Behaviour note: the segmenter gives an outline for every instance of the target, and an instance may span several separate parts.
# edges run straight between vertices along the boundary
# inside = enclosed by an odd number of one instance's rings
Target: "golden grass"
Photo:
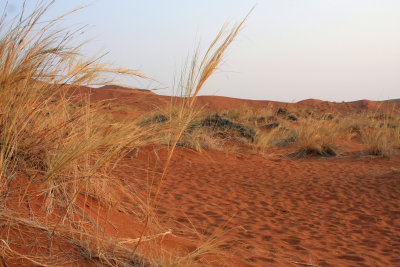
[[[2,203],[1,221],[16,222],[7,224],[8,233],[14,232],[17,236],[21,228],[44,232],[51,240],[56,239],[61,235],[75,243],[106,244],[98,235],[101,231],[96,218],[90,219],[81,205],[77,201],[78,197],[83,196],[85,201],[89,198],[97,199],[107,206],[117,205],[114,190],[123,185],[110,179],[108,175],[114,163],[125,150],[146,144],[153,129],[142,129],[133,124],[115,123],[111,124],[99,116],[97,109],[86,99],[81,99],[85,104],[77,106],[66,95],[67,91],[75,87],[95,84],[103,80],[101,75],[108,72],[142,76],[141,74],[122,69],[116,69],[100,63],[94,58],[84,60],[79,55],[78,47],[68,47],[74,36],[55,29],[62,17],[52,20],[46,24],[39,23],[41,18],[52,4],[41,2],[33,13],[25,17],[22,15],[9,25],[1,25],[0,54],[0,176]],[[7,237],[2,235],[2,258],[17,257],[32,263],[45,266],[50,262],[67,260],[67,254],[60,258],[56,255],[47,258],[42,254],[35,255],[23,254],[14,249]],[[21,204],[30,199],[28,193],[32,187],[39,188],[36,193],[44,197],[44,208],[46,212],[41,218],[23,211]],[[14,192],[9,192],[16,180],[23,173],[26,177],[27,186],[24,194],[19,197],[21,212],[14,212],[6,207],[8,202],[13,201],[9,196]],[[89,230],[83,221],[91,221],[96,230]],[[105,256],[105,247],[100,254]],[[102,261],[107,262],[108,255]],[[92,231],[96,234],[88,234]]]
[[[178,145],[195,149],[199,151],[206,149],[214,149],[226,151],[233,144],[244,144],[263,154],[267,154],[274,147],[286,147],[295,151],[290,155],[303,156],[311,155],[324,156],[336,156],[352,152],[351,143],[363,143],[367,154],[379,156],[389,156],[396,152],[400,145],[399,131],[400,125],[399,119],[392,111],[392,115],[374,113],[341,115],[333,112],[326,113],[322,112],[314,112],[312,108],[301,109],[297,110],[277,109],[270,105],[263,108],[244,106],[234,109],[213,113],[204,109],[194,111],[186,129],[182,134]],[[169,113],[165,110],[162,112],[158,111],[144,119],[145,123],[163,123],[169,120],[177,120],[177,110]],[[209,126],[203,123],[211,118],[225,120],[226,126]],[[254,138],[240,138],[241,131],[247,130],[254,132]],[[162,139],[164,144],[168,144],[171,139],[171,131]]]
[[[363,115],[363,126],[360,131],[361,133],[362,140],[366,147],[366,150],[369,155],[389,157],[393,155],[399,147],[400,129],[400,124],[397,118],[396,118],[391,115],[376,116],[375,114],[368,116]]]
[[[223,60],[223,55],[242,28],[247,17],[228,32],[224,26],[201,59],[199,49],[195,52],[192,60],[183,71],[177,90],[182,92],[183,99],[174,98],[167,109],[136,120],[118,121],[112,120],[100,111],[104,106],[98,103],[91,103],[89,95],[77,100],[67,95],[72,89],[80,86],[104,83],[103,74],[111,72],[141,77],[144,75],[129,70],[113,68],[106,64],[100,64],[95,57],[84,59],[78,55],[81,46],[69,47],[75,35],[56,30],[63,16],[42,24],[41,18],[52,4],[41,3],[33,13],[27,16],[22,15],[9,25],[1,25],[0,46],[0,193],[2,204],[0,208],[0,220],[4,222],[0,237],[0,257],[4,259],[16,257],[36,265],[75,264],[65,255],[38,253],[21,252],[13,239],[16,236],[28,236],[29,230],[39,234],[51,247],[52,241],[72,245],[73,250],[71,255],[82,258],[91,264],[130,266],[134,264],[159,264],[175,266],[190,265],[201,255],[215,250],[216,236],[212,236],[196,250],[181,258],[154,253],[158,259],[142,258],[140,247],[153,238],[168,233],[164,231],[154,232],[150,228],[157,225],[154,215],[157,208],[160,194],[172,156],[177,146],[189,147],[200,151],[204,149],[226,149],[224,142],[228,140],[217,136],[222,133],[201,123],[209,114],[195,108],[195,101],[201,89]],[[279,117],[271,106],[264,108],[241,107],[235,110],[225,111],[226,118],[231,119],[236,131],[255,131],[255,138],[245,138],[244,142],[263,152],[272,146],[288,145],[295,149],[297,155],[313,154],[327,156],[339,155],[341,151],[338,141],[351,140],[357,129],[369,155],[391,156],[400,145],[398,120],[388,117],[378,118],[367,116],[355,118],[335,119],[315,116],[309,112],[299,112],[299,123],[288,122],[287,117]],[[144,146],[159,143],[168,144],[168,154],[162,170],[146,200],[135,193],[133,184],[112,177],[112,170],[119,166],[119,161],[126,153]],[[104,227],[113,208],[126,212],[132,212],[143,219],[144,227],[139,236],[131,239],[116,239],[106,235]],[[29,206],[35,196],[43,198],[43,213],[23,208],[25,204]],[[85,206],[91,200],[98,201],[97,215],[90,214]],[[11,192],[21,178],[25,186],[22,191]],[[115,112],[124,112],[131,107],[112,107]],[[14,210],[9,207],[16,203],[20,209]],[[271,128],[270,123],[278,124]]]
[[[171,113],[170,118],[177,117],[173,120],[169,120],[171,135],[169,150],[160,179],[156,187],[154,196],[150,202],[151,209],[145,220],[145,227],[134,250],[134,254],[145,235],[153,213],[153,209],[157,207],[159,194],[166,177],[167,170],[175,150],[184,133],[197,114],[197,112],[194,108],[195,102],[200,90],[222,62],[224,54],[242,28],[247,18],[248,14],[240,23],[236,25],[224,36],[226,26],[223,26],[205,53],[202,59],[199,62],[199,50],[196,50],[192,59],[187,68],[183,70],[178,87],[178,91],[182,93],[183,100],[173,101],[171,104]]]
[[[302,156],[312,155],[327,156],[334,156],[345,154],[350,142],[361,142],[365,147],[366,153],[370,155],[390,157],[398,150],[400,142],[400,123],[399,119],[394,112],[388,114],[375,112],[373,113],[340,115],[333,113],[315,113],[311,108],[287,111],[281,114],[270,107],[261,109],[260,108],[243,107],[236,109],[225,112],[228,117],[254,127],[257,131],[255,139],[250,145],[256,150],[264,154],[272,147],[287,147],[295,151],[289,155]],[[288,113],[299,119],[293,122],[288,117]]]
[[[255,139],[253,143],[252,144],[253,149],[260,152],[261,154],[265,154],[270,148],[278,145],[282,140],[282,136],[287,136],[286,129],[278,127],[266,131],[258,129],[256,133]]]
[[[336,123],[332,121],[322,120],[317,120],[310,118],[305,120],[298,126],[293,128],[293,134],[295,138],[293,144],[296,150],[295,154],[301,155],[305,155],[314,154],[324,156],[334,156],[338,155],[338,148],[336,145],[337,140],[341,137],[342,134],[340,126]]]
[[[4,227],[8,230],[0,232],[0,258],[5,259],[15,257],[35,265],[54,265],[73,264],[67,255],[46,253],[27,253],[23,246],[27,244],[14,245],[12,238],[19,235],[25,235],[32,230],[43,238],[43,242],[51,244],[55,242],[72,245],[73,251],[69,252],[74,257],[80,257],[91,264],[127,266],[134,264],[146,264],[152,261],[138,255],[139,245],[158,235],[149,228],[156,223],[153,217],[167,169],[176,146],[183,143],[197,149],[214,147],[218,144],[212,136],[200,129],[191,132],[192,137],[188,139],[186,130],[197,114],[194,108],[195,100],[200,90],[222,61],[224,53],[241,29],[246,18],[227,32],[223,28],[199,62],[197,49],[187,72],[183,74],[178,90],[184,92],[185,100],[172,103],[167,124],[145,123],[139,120],[115,122],[101,112],[101,104],[91,103],[89,95],[79,99],[68,97],[69,93],[83,85],[105,84],[103,73],[117,73],[140,77],[145,77],[135,71],[113,68],[106,64],[100,64],[95,56],[86,60],[78,54],[82,45],[69,46],[75,35],[58,30],[63,17],[80,9],[76,9],[44,24],[40,20],[54,2],[39,2],[35,10],[27,16],[22,13],[12,24],[1,25],[0,46],[0,186],[3,205],[0,210],[0,220],[7,222]],[[111,172],[126,153],[146,145],[161,142],[166,135],[168,139],[169,150],[163,171],[154,190],[155,194],[145,201],[132,190],[134,186],[113,177]],[[139,206],[139,210],[132,211],[144,217],[145,226],[140,236],[129,240],[118,240],[105,235],[104,228],[110,210],[114,208],[127,212]],[[29,206],[32,200],[32,192],[43,199],[43,212],[23,209],[25,203]],[[198,249],[190,255],[173,261],[179,263],[188,262],[208,249]],[[84,206],[91,200],[98,201],[97,215],[91,214]],[[11,194],[18,194],[18,209],[13,211],[8,208]],[[26,179],[22,192],[10,192],[17,180]],[[113,110],[119,112],[126,111],[124,106]],[[212,242],[206,242],[203,247],[210,247]],[[122,197],[129,200],[121,201]]]
[[[53,3],[40,2],[32,14],[26,16],[22,15],[9,25],[1,25],[0,48],[0,182],[2,207],[0,213],[0,220],[5,221],[18,222],[6,224],[7,232],[21,233],[19,229],[23,228],[45,233],[50,240],[58,240],[58,236],[65,236],[67,241],[93,252],[85,252],[89,257],[108,265],[128,265],[134,254],[122,245],[113,245],[114,249],[110,249],[106,244],[115,242],[105,236],[98,217],[92,218],[85,209],[85,203],[90,199],[98,200],[104,211],[124,204],[119,203],[121,192],[133,202],[137,202],[131,191],[121,190],[124,186],[117,180],[110,176],[110,171],[124,153],[152,142],[153,134],[163,130],[156,125],[144,128],[135,123],[111,122],[100,116],[99,108],[89,102],[89,98],[80,100],[83,104],[75,105],[74,100],[66,96],[67,92],[82,85],[92,85],[104,82],[102,74],[111,72],[143,77],[143,75],[129,70],[112,68],[108,65],[98,63],[96,58],[83,59],[79,54],[80,45],[73,47],[69,46],[74,35],[56,29],[63,16],[42,24],[41,18]],[[56,260],[58,265],[63,260],[68,261],[68,257],[23,254],[14,248],[8,240],[9,236],[1,235],[1,258],[17,257],[34,264],[45,266]],[[44,209],[46,213],[38,217],[28,212],[23,212],[22,203],[29,201],[32,188],[38,188],[37,194],[44,198]],[[27,185],[24,192],[18,199],[21,212],[13,211],[7,208],[8,202],[13,201],[9,196],[18,192],[10,192],[18,176],[24,174]],[[118,260],[122,250],[127,255]]]
[[[266,123],[276,120],[276,112],[271,103],[266,107],[261,107],[257,108],[251,107],[247,105],[240,106],[239,108],[227,110],[223,113],[227,116],[226,117],[235,121],[243,123],[250,124],[254,126],[261,126]]]

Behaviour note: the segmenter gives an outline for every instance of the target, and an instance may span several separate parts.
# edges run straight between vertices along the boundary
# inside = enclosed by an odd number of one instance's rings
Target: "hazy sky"
[[[391,0],[214,0],[105,0],[83,1],[58,0],[50,11],[49,16],[58,15],[80,5],[91,3],[89,7],[66,19],[65,23],[74,27],[86,24],[92,25],[86,30],[85,36],[94,40],[85,48],[85,53],[110,52],[104,59],[117,65],[137,69],[160,82],[130,81],[130,85],[145,88],[166,88],[156,92],[169,95],[172,91],[173,81],[187,57],[199,42],[204,51],[225,21],[239,22],[252,7],[256,5],[243,30],[226,55],[226,59],[220,70],[206,85],[202,94],[222,95],[241,98],[286,101],[297,101],[308,98],[338,101],[365,99],[380,100],[400,97],[400,0]],[[9,4],[8,13],[15,14],[19,0]],[[34,0],[27,0],[32,4]]]

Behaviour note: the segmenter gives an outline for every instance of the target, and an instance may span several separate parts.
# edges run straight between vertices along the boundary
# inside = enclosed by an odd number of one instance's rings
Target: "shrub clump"
[[[312,155],[329,157],[330,156],[338,156],[336,141],[344,136],[343,130],[335,123],[331,121],[307,119],[301,125],[294,128],[291,133],[291,141],[296,149],[296,151],[291,155],[296,156],[307,156]]]
[[[213,131],[217,131],[229,134],[233,132],[233,135],[237,134],[240,136],[252,141],[253,142],[256,134],[255,130],[251,127],[242,124],[236,123],[224,118],[217,114],[216,114],[209,116],[204,119],[200,122],[200,125],[203,126],[211,127]]]
[[[170,120],[169,119],[166,115],[160,114],[157,113],[145,118],[138,123],[139,126],[144,126],[149,124],[160,123],[164,123]]]

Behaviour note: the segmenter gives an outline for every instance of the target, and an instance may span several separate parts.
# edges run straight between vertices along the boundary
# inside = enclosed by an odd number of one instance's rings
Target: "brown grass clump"
[[[189,132],[187,131],[183,133],[178,145],[181,146],[190,148],[194,149],[198,151],[207,150],[224,150],[224,140],[215,136],[215,133],[211,130],[203,128],[197,128]]]
[[[310,119],[303,120],[299,126],[293,127],[292,131],[293,141],[293,145],[296,150],[295,155],[302,156],[310,155],[329,156],[335,156],[339,154],[337,145],[337,141],[342,135],[342,130],[340,126],[336,123],[332,121],[322,120],[317,120],[312,118],[308,118]]]
[[[227,118],[237,122],[240,122],[245,124],[249,124],[257,127],[262,126],[267,123],[272,122],[276,120],[276,113],[271,103],[266,107],[252,107],[245,105],[241,106],[238,108],[225,111],[224,114]]]
[[[116,122],[100,114],[101,107],[89,102],[89,98],[75,99],[67,97],[67,93],[84,85],[103,84],[103,73],[116,73],[142,77],[138,72],[113,68],[108,65],[99,63],[96,57],[85,59],[78,54],[81,46],[69,47],[74,35],[56,29],[63,17],[78,10],[74,10],[63,16],[44,23],[40,20],[53,3],[39,2],[34,12],[26,16],[24,12],[7,26],[1,20],[0,51],[0,196],[1,200],[0,221],[5,222],[0,233],[0,256],[2,260],[14,258],[23,263],[39,265],[74,264],[70,257],[81,257],[89,263],[113,266],[129,266],[151,262],[139,256],[138,245],[149,239],[147,235],[151,226],[153,210],[157,205],[157,198],[175,147],[185,138],[185,130],[196,115],[193,109],[194,102],[201,88],[221,62],[224,52],[241,30],[244,20],[225,35],[222,29],[198,65],[198,50],[196,52],[187,74],[180,85],[186,101],[174,103],[176,112],[175,119],[163,124],[142,124],[138,121]],[[117,166],[119,160],[125,153],[148,144],[159,142],[162,135],[170,136],[168,158],[152,199],[147,203],[136,195],[128,181],[122,182],[111,175],[111,170]],[[107,222],[108,212],[114,208],[144,216],[145,228],[137,239],[127,240],[134,246],[126,247],[126,241],[116,240],[105,234],[103,227]],[[198,136],[195,148],[213,140],[199,130],[191,133]],[[33,231],[37,236],[24,239],[27,243],[16,243],[12,239]],[[27,249],[32,243],[40,245],[51,244],[41,252]],[[85,208],[90,201],[97,201],[97,215]],[[67,253],[52,247],[53,241],[61,246],[72,247]],[[42,203],[37,210],[31,208],[31,203]],[[30,209],[25,208],[25,202]]]
[[[201,89],[207,81],[216,70],[221,63],[225,52],[241,30],[247,18],[248,14],[240,23],[236,25],[225,35],[226,26],[222,27],[218,34],[205,53],[201,60],[199,60],[199,49],[196,50],[191,61],[183,71],[179,81],[177,91],[181,93],[182,100],[172,100],[169,118],[174,118],[169,120],[169,124],[172,134],[169,143],[170,145],[166,161],[158,183],[155,189],[154,197],[150,201],[149,205],[151,208],[145,219],[145,227],[134,250],[134,254],[144,237],[152,220],[153,209],[157,207],[159,194],[166,177],[168,167],[172,158],[172,156],[181,139],[191,122],[193,122],[198,114],[198,112],[194,107],[196,99]]]
[[[371,155],[388,156],[395,153],[400,144],[399,132],[400,124],[399,120],[395,115],[379,114],[345,114],[339,115],[334,112],[316,112],[310,108],[306,109],[302,108],[289,110],[285,108],[274,109],[271,105],[265,108],[257,108],[245,106],[217,113],[208,112],[204,111],[190,122],[189,126],[182,136],[185,141],[179,144],[181,145],[199,150],[204,149],[213,149],[226,150],[228,142],[234,144],[244,144],[263,154],[273,147],[295,149],[291,156],[305,156],[309,155],[326,156],[333,156],[357,153],[354,149],[362,142],[366,147],[366,151]],[[213,140],[223,141],[216,145]],[[190,129],[197,129],[192,133]]]
[[[285,140],[282,140],[282,136],[286,136],[288,131],[286,128],[282,128],[277,126],[277,127],[271,129],[267,131],[258,129],[253,143],[252,142],[252,146],[254,149],[263,153],[267,151],[269,147],[270,148],[276,146],[284,145]]]
[[[2,204],[0,212],[0,220],[6,222],[2,232],[2,252],[2,258],[16,258],[39,265],[68,259],[57,256],[47,257],[42,254],[28,255],[23,247],[30,244],[20,243],[17,247],[10,238],[19,234],[22,228],[26,231],[42,232],[45,237],[62,241],[61,237],[65,237],[73,243],[97,244],[96,248],[101,255],[106,255],[103,239],[98,236],[101,226],[96,218],[90,218],[84,208],[87,199],[96,199],[108,207],[119,205],[114,190],[119,190],[122,185],[111,178],[109,172],[120,155],[132,148],[145,144],[152,129],[142,129],[134,125],[119,123],[111,124],[99,115],[95,106],[91,105],[88,99],[82,99],[83,105],[75,105],[73,100],[66,97],[66,92],[82,85],[90,85],[102,82],[102,74],[110,72],[139,76],[143,75],[128,70],[111,68],[107,65],[98,63],[96,58],[84,59],[78,55],[80,46],[68,47],[75,35],[56,30],[63,16],[42,24],[41,18],[53,3],[40,2],[32,13],[26,16],[22,13],[18,18],[6,25],[2,20],[0,41],[0,195]],[[40,201],[45,212],[25,211],[20,204],[25,202]],[[14,203],[16,194],[20,207],[7,208]],[[17,182],[21,183],[21,178],[27,186],[21,191]],[[110,260],[110,256],[96,259],[106,263]],[[32,192],[42,199],[32,199]],[[90,228],[84,221],[92,222]],[[115,252],[112,257],[118,257]]]
[[[372,115],[370,116],[364,116],[364,122],[360,132],[361,132],[362,142],[366,145],[366,150],[369,155],[389,157],[393,155],[399,147],[400,141],[399,143],[400,125],[398,119],[392,116],[387,115],[381,116]]]

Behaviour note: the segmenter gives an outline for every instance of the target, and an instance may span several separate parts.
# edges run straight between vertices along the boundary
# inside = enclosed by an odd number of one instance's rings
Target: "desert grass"
[[[261,126],[266,123],[276,121],[276,112],[274,107],[271,103],[264,107],[251,107],[247,105],[240,106],[239,108],[231,109],[224,112],[223,113],[226,117],[234,121],[242,123],[249,124],[256,127]]]
[[[42,24],[41,19],[52,3],[41,2],[33,13],[27,15],[23,13],[11,23],[1,25],[0,47],[0,220],[2,224],[0,234],[0,258],[4,261],[11,258],[19,258],[21,262],[37,265],[55,265],[76,264],[81,259],[91,264],[111,266],[154,265],[189,266],[194,264],[199,256],[216,250],[216,245],[219,235],[212,236],[206,240],[194,251],[180,258],[156,252],[152,258],[145,257],[147,248],[153,246],[151,242],[173,233],[159,227],[155,214],[169,165],[176,147],[183,146],[193,148],[200,151],[204,149],[224,149],[224,143],[232,140],[252,145],[263,152],[271,146],[292,146],[299,156],[310,155],[334,156],[340,154],[339,140],[350,140],[357,129],[369,155],[391,156],[399,146],[399,121],[391,116],[366,116],[362,118],[338,120],[331,116],[317,116],[308,112],[298,114],[299,124],[287,119],[295,111],[277,111],[271,107],[252,109],[245,107],[225,112],[225,115],[206,114],[195,107],[196,98],[203,86],[223,61],[224,54],[241,30],[247,18],[229,30],[223,27],[202,58],[196,49],[192,60],[183,71],[177,90],[182,92],[182,98],[172,98],[171,105],[167,109],[136,120],[116,121],[101,112],[102,103],[91,103],[89,96],[71,97],[69,93],[80,86],[104,83],[103,73],[116,73],[139,77],[144,75],[130,70],[113,68],[106,64],[100,64],[96,57],[84,58],[79,55],[80,46],[69,47],[75,34],[57,30],[63,16]],[[148,196],[144,198],[136,193],[134,184],[123,182],[112,174],[124,155],[147,145],[161,143],[167,145],[168,151],[161,173],[156,173]],[[135,214],[144,224],[139,236],[128,239],[113,238],[104,233],[112,209]],[[22,248],[15,239],[44,248],[32,252]],[[71,249],[66,253],[52,246],[55,242]],[[127,111],[125,106],[113,109],[118,112]],[[34,207],[38,202],[42,204],[40,208]],[[92,209],[86,207],[96,203]],[[37,234],[32,239],[31,232]]]
[[[222,149],[223,140],[214,137],[214,132],[201,126],[201,120],[204,115],[201,109],[194,109],[193,113],[187,123],[186,129],[182,133],[176,145],[182,147],[193,149],[197,151],[202,151],[205,149]],[[178,108],[175,104],[162,108],[158,108],[154,111],[141,117],[138,121],[138,125],[145,127],[148,125],[153,125],[162,124],[168,126],[172,129],[175,125],[179,125]],[[173,145],[173,131],[158,132],[158,138],[154,138],[155,144]]]
[[[336,146],[336,142],[340,137],[342,133],[340,128],[335,122],[323,120],[308,119],[303,121],[299,126],[293,128],[293,133],[294,139],[293,144],[296,150],[295,154],[301,155],[305,155],[314,154],[324,156],[336,156],[338,153],[338,149]]]
[[[176,101],[172,98],[171,107],[171,112],[175,113],[176,120],[169,120],[171,126],[170,129],[177,129],[172,131],[169,149],[163,170],[158,183],[156,186],[154,196],[150,202],[151,209],[145,219],[145,225],[134,251],[135,253],[145,235],[154,213],[154,209],[157,207],[159,199],[159,193],[166,178],[167,170],[175,150],[184,133],[197,114],[197,112],[194,108],[196,99],[201,89],[207,81],[220,65],[223,59],[224,54],[241,30],[250,12],[240,23],[234,26],[231,30],[226,33],[226,25],[223,26],[205,53],[201,60],[199,60],[199,49],[196,50],[191,61],[183,71],[179,80],[177,92],[181,92],[181,99]]]
[[[24,263],[39,265],[72,264],[80,257],[90,264],[116,266],[148,265],[152,261],[140,255],[140,245],[169,232],[154,233],[150,228],[155,224],[154,213],[170,161],[176,147],[185,140],[185,131],[198,114],[193,107],[200,90],[222,61],[224,53],[240,31],[246,19],[227,32],[225,27],[220,31],[201,61],[198,61],[199,50],[197,50],[188,68],[183,73],[179,89],[185,96],[184,100],[172,103],[168,123],[144,123],[140,121],[113,121],[100,113],[101,104],[91,103],[89,96],[71,98],[70,93],[83,85],[105,84],[104,73],[116,73],[139,77],[145,76],[134,71],[115,68],[100,63],[96,57],[86,59],[79,54],[80,45],[70,47],[76,32],[66,32],[58,29],[63,17],[80,9],[74,10],[56,19],[44,23],[40,20],[54,2],[38,2],[35,10],[30,14],[23,13],[8,25],[2,19],[0,43],[0,183],[2,204],[0,212],[0,219],[4,224],[1,232],[0,255],[3,261],[10,258],[17,258]],[[111,174],[124,155],[143,146],[163,141],[159,136],[168,136],[168,155],[158,182],[148,200],[134,194],[134,185],[123,183]],[[144,219],[144,228],[138,238],[119,240],[106,235],[104,228],[107,223],[110,211],[115,208],[127,212],[135,212]],[[214,139],[199,130],[192,132],[195,142],[189,145],[198,148],[211,144]],[[43,251],[30,252],[22,247],[26,244],[16,244],[14,239],[23,236],[25,241],[40,245],[49,244]],[[199,249],[177,262],[185,262],[203,253],[205,249]],[[51,246],[55,242],[73,249],[65,253]],[[84,207],[96,200],[96,211]],[[32,230],[38,237],[34,240],[27,238]],[[38,210],[31,206],[38,202],[43,203]],[[212,247],[207,241],[205,247]]]
[[[283,145],[284,141],[284,139],[282,139],[282,136],[289,136],[287,132],[289,130],[284,127],[277,127],[267,130],[268,131],[261,129],[257,129],[254,141],[251,145],[254,150],[259,152],[263,154],[267,153],[270,148],[278,146]]]
[[[400,130],[400,124],[398,118],[393,114],[387,114],[383,113],[378,115],[376,113],[362,116],[363,120],[363,127],[360,128],[361,139],[365,146],[366,146],[366,150],[369,155],[388,157],[391,157],[396,151],[399,147]]]
[[[180,146],[190,148],[200,152],[204,150],[218,150],[222,151],[225,150],[225,140],[221,138],[216,137],[214,132],[212,130],[202,127],[200,128],[196,128],[193,130],[184,132],[178,144]]]
[[[294,151],[290,156],[305,156],[309,155],[326,156],[336,156],[345,151],[346,146],[356,134],[354,131],[359,128],[359,122],[353,118],[340,117],[331,113],[326,114],[316,113],[311,109],[307,109],[291,110],[290,113],[283,109],[274,112],[275,116],[269,116],[270,120],[264,120],[258,119],[256,126],[257,132],[256,137],[251,146],[256,150],[265,154],[270,147],[286,147]],[[249,118],[248,121],[257,121],[257,117],[253,118]]]
[[[253,126],[235,122],[217,113],[211,113],[201,109],[194,109],[193,114],[188,122],[185,130],[182,134],[177,144],[177,146],[189,148],[199,151],[208,150],[216,150],[225,151],[227,148],[226,143],[234,143],[249,144],[253,142],[257,132]],[[160,124],[175,124],[179,120],[176,112],[171,112],[169,106],[166,109],[157,111],[144,117],[139,121],[139,125]],[[161,144],[171,144],[172,138],[171,139],[172,132],[163,132],[161,137],[154,140],[161,141]]]
[[[136,123],[112,122],[101,116],[100,107],[90,102],[89,97],[80,99],[80,104],[66,94],[83,85],[93,85],[105,82],[103,75],[107,73],[116,73],[139,77],[144,75],[130,70],[113,68],[106,64],[99,63],[96,57],[86,59],[79,54],[80,45],[69,47],[75,34],[57,29],[63,17],[78,10],[74,10],[53,20],[44,23],[40,20],[54,2],[38,2],[35,10],[30,14],[23,13],[11,22],[1,21],[0,50],[0,172],[1,204],[0,219],[3,223],[1,234],[1,256],[4,261],[10,258],[19,258],[24,262],[43,266],[68,263],[68,254],[46,256],[47,253],[31,253],[23,248],[24,242],[19,245],[12,239],[28,235],[32,231],[37,234],[43,233],[44,243],[58,242],[72,244],[75,252],[80,251],[90,260],[111,266],[120,265],[131,265],[137,257],[132,251],[104,234],[104,224],[108,223],[100,218],[112,208],[127,210],[131,207],[126,203],[121,203],[121,193],[133,203],[141,202],[129,191],[123,188],[127,187],[109,173],[125,153],[152,142],[153,134],[165,130],[157,125],[149,127],[140,127]],[[91,200],[97,200],[99,204],[97,214],[91,214],[84,206]],[[45,212],[24,209],[25,205],[31,206],[38,201],[44,204],[39,208]],[[26,185],[22,190],[21,183]],[[23,238],[26,242],[31,239]],[[76,256],[80,253],[71,253]]]
[[[110,72],[142,76],[132,71],[112,68],[97,62],[96,58],[83,59],[78,52],[79,47],[68,47],[75,35],[59,31],[55,28],[63,16],[43,24],[39,21],[52,4],[40,2],[33,13],[26,15],[22,12],[20,16],[8,24],[2,21],[0,44],[0,176],[2,204],[1,220],[6,222],[2,232],[2,258],[20,258],[32,263],[45,266],[56,259],[61,260],[57,255],[40,260],[43,254],[35,255],[24,254],[15,250],[15,242],[10,242],[10,233],[21,234],[21,229],[32,229],[24,231],[45,231],[52,241],[63,233],[71,240],[95,239],[100,244],[98,235],[90,235],[81,222],[89,219],[82,206],[76,201],[83,195],[86,199],[90,197],[108,201],[112,206],[112,185],[117,186],[115,182],[110,183],[107,174],[116,158],[127,146],[135,146],[147,139],[139,137],[150,134],[138,128],[120,124],[107,124],[97,117],[96,109],[88,103],[77,108],[65,95],[66,91],[74,87],[99,83],[102,74]],[[12,189],[17,179],[21,175],[25,176],[27,187],[17,202],[22,203],[30,198],[31,188],[40,188],[36,193],[44,199],[43,207],[46,212],[39,217],[34,216],[31,212],[13,212],[7,207],[14,201]],[[91,221],[96,227],[95,233],[100,233],[96,219]]]
[[[285,147],[294,152],[289,155],[302,157],[307,155],[326,156],[337,156],[352,153],[354,144],[364,144],[366,153],[372,155],[389,157],[398,150],[400,142],[399,134],[400,122],[398,117],[394,111],[388,114],[383,112],[344,114],[338,114],[334,112],[316,112],[311,107],[295,109],[277,108],[270,105],[262,108],[243,106],[230,110],[221,111],[216,113],[205,109],[196,111],[188,123],[188,126],[182,134],[178,145],[201,151],[205,149],[213,149],[225,151],[232,145],[245,145],[264,155],[268,154],[275,147]],[[157,112],[145,119],[145,123],[164,123],[170,120],[177,120],[176,110],[172,112],[164,111],[164,113]],[[171,139],[171,133],[163,139],[165,145]]]

